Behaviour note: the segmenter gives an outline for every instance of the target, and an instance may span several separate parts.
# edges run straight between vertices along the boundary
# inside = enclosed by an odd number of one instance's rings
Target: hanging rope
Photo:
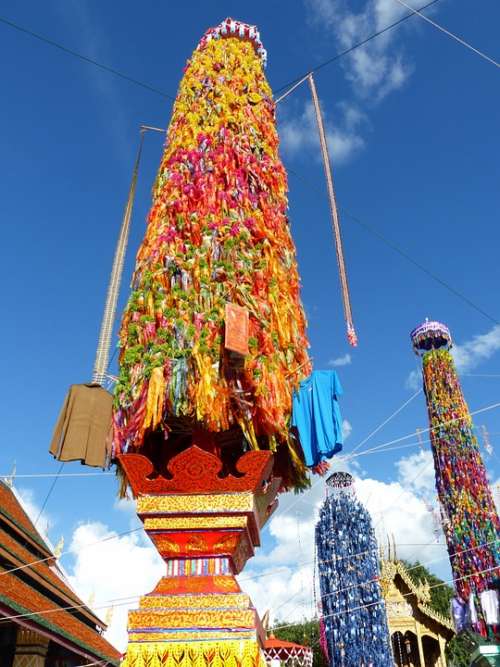
[[[327,183],[327,187],[332,220],[332,224],[335,241],[337,260],[341,285],[345,318],[347,327],[347,337],[350,344],[355,347],[357,344],[357,336],[354,327],[352,315],[346,270],[342,242],[339,218],[334,189],[333,180],[327,143],[319,101],[312,72],[308,76],[317,123],[324,168]]]
[[[113,265],[106,300],[94,365],[92,383],[102,385],[106,376],[109,359],[109,354],[116,309],[129,233],[130,223],[134,200],[139,166],[146,128],[140,127],[140,140],[127,201],[114,258]]]

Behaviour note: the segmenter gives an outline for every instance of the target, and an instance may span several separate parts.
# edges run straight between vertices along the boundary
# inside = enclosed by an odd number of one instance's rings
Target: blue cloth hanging
[[[313,371],[313,373],[301,383],[298,390],[294,393],[292,413],[292,425],[297,429],[306,465],[312,467],[324,460],[331,457],[342,449],[343,440],[342,431],[342,420],[337,397],[343,393],[336,371]]]

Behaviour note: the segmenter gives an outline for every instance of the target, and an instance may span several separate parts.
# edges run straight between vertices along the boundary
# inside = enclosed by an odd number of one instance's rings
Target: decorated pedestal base
[[[166,574],[151,593],[141,598],[139,608],[129,613],[129,643],[123,667],[212,666],[251,667],[264,664],[260,649],[264,638],[257,613],[248,595],[242,592],[235,577],[260,543],[259,530],[275,508],[279,480],[272,477],[273,456],[270,451],[253,451],[245,454],[237,461],[235,474],[222,475],[222,463],[218,457],[194,445],[170,460],[167,476],[155,476],[152,465],[146,457],[134,454],[121,455],[119,460],[137,497],[137,511],[151,540],[166,563]]]

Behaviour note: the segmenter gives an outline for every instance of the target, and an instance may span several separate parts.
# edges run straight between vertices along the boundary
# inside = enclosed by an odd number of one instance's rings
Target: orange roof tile
[[[11,619],[16,623],[26,624],[52,636],[54,640],[71,646],[74,652],[86,658],[107,660],[109,664],[118,665],[120,653],[100,635],[95,626],[106,627],[91,610],[86,607],[64,579],[54,568],[56,559],[39,534],[11,489],[0,481],[0,567],[0,617],[23,615],[21,619]],[[30,566],[10,573],[10,569],[29,564]],[[41,558],[49,558],[43,562],[32,564]],[[78,610],[62,610],[76,605]]]
[[[11,488],[8,487],[4,482],[0,482],[0,515],[2,515],[7,519],[12,521],[17,532],[23,532],[29,537],[37,543],[38,547],[49,555],[50,551],[47,545],[38,532],[27,514],[22,507]]]
[[[11,616],[31,614],[22,618],[22,622],[38,628],[55,637],[59,637],[73,645],[73,650],[86,658],[96,658],[106,660],[113,665],[117,665],[121,654],[115,649],[96,631],[75,617],[68,611],[61,610],[58,605],[21,580],[13,574],[4,574],[0,572],[0,603],[12,610]]]
[[[312,650],[308,647],[291,642],[286,641],[278,639],[273,636],[268,638],[264,642],[264,650],[269,649],[293,649],[304,651],[308,651]]]
[[[33,564],[19,571],[31,576],[37,581],[51,589],[55,589],[65,601],[64,606],[73,604],[82,605],[82,601],[62,577],[57,574],[50,566],[53,560]],[[4,556],[5,560],[10,562],[13,566],[7,568],[7,570],[31,563],[38,560],[35,556],[18,542],[2,528],[0,519],[0,555]],[[81,611],[89,616],[97,625],[102,625],[102,621],[91,611],[86,608]]]

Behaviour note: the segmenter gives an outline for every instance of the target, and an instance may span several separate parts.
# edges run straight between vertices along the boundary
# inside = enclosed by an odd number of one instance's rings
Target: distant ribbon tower
[[[248,667],[261,664],[261,625],[248,596],[242,593],[235,578],[259,544],[259,532],[276,505],[277,491],[307,485],[305,465],[297,442],[289,432],[293,392],[311,372],[295,252],[287,217],[287,178],[279,156],[274,101],[263,71],[266,55],[256,28],[229,19],[206,33],[185,68],[167,134],[165,150],[154,187],[146,234],[138,253],[131,294],[120,327],[120,371],[114,398],[114,456],[121,468],[124,484],[131,487],[137,499],[137,510],[147,532],[166,563],[167,573],[152,593],[141,598],[139,609],[129,614],[129,643],[125,663],[129,667],[180,665]]]
[[[455,601],[457,629],[472,625],[476,631],[486,634],[490,593],[495,600],[497,591],[492,591],[494,581],[500,574],[500,524],[467,405],[464,399],[451,353],[452,339],[449,329],[443,323],[426,321],[410,333],[415,353],[422,356],[424,389],[427,403],[437,491],[457,597]]]

